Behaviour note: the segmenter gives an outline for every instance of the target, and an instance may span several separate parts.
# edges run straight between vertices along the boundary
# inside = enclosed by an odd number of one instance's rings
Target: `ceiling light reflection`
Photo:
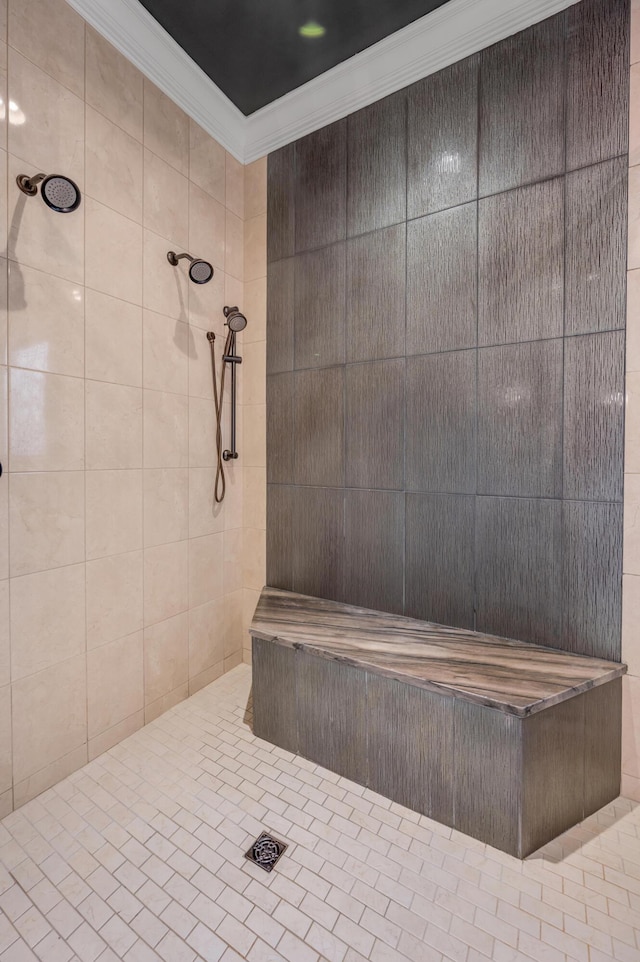
[[[437,162],[436,167],[438,173],[456,173],[460,172],[460,157],[459,152],[452,152],[444,151]]]
[[[299,28],[298,32],[300,36],[309,39],[314,39],[323,37],[326,33],[326,28],[311,19],[308,22]]]
[[[9,120],[10,124],[17,126],[24,124],[26,120],[25,114],[24,113],[16,102],[10,99],[9,104]],[[4,102],[0,100],[2,107],[0,116],[4,119],[5,111]]]

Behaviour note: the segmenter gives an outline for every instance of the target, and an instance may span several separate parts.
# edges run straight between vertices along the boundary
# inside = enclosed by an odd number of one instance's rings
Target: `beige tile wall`
[[[242,660],[242,624],[264,572],[264,319],[266,186],[264,162],[246,170],[94,31],[62,0],[0,0],[0,305],[0,347],[0,459],[5,471],[0,481],[0,817]],[[214,440],[210,358],[206,330],[215,329],[222,352],[224,303],[240,304],[249,317],[240,382],[256,379],[245,397],[247,457],[229,467],[228,496],[222,508],[213,506]],[[69,174],[84,192],[79,211],[62,216],[17,191],[15,175],[40,171]],[[201,288],[187,282],[184,264],[174,270],[165,259],[168,249],[187,250],[214,262],[215,280]],[[243,490],[251,497],[250,527],[243,536]]]
[[[630,121],[629,174],[629,241],[627,282],[628,302],[627,320],[625,458],[622,657],[629,667],[623,683],[623,705],[622,794],[640,801],[640,304],[640,4],[640,0],[632,0],[631,11]]]

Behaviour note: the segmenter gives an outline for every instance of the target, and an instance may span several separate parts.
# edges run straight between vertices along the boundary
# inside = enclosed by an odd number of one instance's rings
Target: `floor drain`
[[[287,844],[283,843],[267,833],[262,833],[252,844],[249,850],[245,853],[245,857],[261,867],[267,872],[271,872],[274,867],[287,848]]]

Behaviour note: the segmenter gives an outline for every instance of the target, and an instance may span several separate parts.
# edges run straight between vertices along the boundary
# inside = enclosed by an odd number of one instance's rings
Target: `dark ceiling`
[[[447,0],[139,0],[142,4],[239,109],[248,115],[444,4]],[[299,36],[299,29],[311,20],[326,29],[324,36],[312,39]]]

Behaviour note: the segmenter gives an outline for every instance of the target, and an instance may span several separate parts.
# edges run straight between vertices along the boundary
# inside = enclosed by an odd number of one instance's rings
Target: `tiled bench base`
[[[617,796],[620,784],[621,676],[541,708],[522,716],[466,699],[458,692],[434,691],[291,644],[281,638],[268,640],[253,633],[253,685],[254,731],[257,736],[304,757],[408,807],[522,859]],[[532,646],[533,664],[538,650]]]

